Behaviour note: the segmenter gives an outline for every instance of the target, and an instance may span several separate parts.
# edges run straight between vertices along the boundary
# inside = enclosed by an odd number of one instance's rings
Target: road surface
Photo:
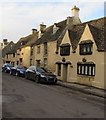
[[[74,91],[70,89],[55,85],[38,84],[33,81],[27,80],[25,78],[21,77],[12,76],[7,73],[3,73],[2,78],[3,83],[2,86],[3,99],[2,108],[2,112],[3,118],[104,118],[104,104],[96,101],[96,97],[94,101],[89,95],[83,94],[79,92]]]

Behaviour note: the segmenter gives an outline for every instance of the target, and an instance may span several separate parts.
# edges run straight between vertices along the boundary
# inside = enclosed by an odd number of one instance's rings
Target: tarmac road
[[[50,85],[38,84],[34,82],[21,77],[12,76],[7,73],[3,73],[2,78],[2,83],[3,81],[2,88],[3,97],[2,110],[2,114],[3,118],[104,118],[104,104],[99,102],[99,104],[96,100],[94,101],[88,97],[88,95],[83,94],[61,86],[55,85]]]

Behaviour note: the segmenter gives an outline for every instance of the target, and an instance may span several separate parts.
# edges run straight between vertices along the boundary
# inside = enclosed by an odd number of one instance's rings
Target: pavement
[[[79,91],[83,93],[93,95],[99,97],[106,98],[106,94],[105,90],[93,87],[94,86],[88,86],[80,84],[74,83],[66,82],[59,80],[58,80],[57,84],[61,86],[69,88],[74,90]]]

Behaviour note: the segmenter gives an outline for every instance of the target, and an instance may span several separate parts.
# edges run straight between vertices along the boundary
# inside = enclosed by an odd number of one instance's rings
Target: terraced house
[[[94,86],[100,88],[105,88],[104,80],[105,76],[104,71],[104,65],[106,64],[104,60],[105,49],[104,38],[104,32],[106,29],[104,26],[104,24],[106,20],[106,18],[102,18],[82,23],[81,22],[79,18],[79,10],[80,9],[75,6],[72,10],[73,16],[71,17],[67,17],[67,19],[58,23],[56,23],[53,25],[47,28],[45,33],[41,38],[36,41],[35,46],[35,60],[34,60],[36,65],[45,67],[51,71],[56,73],[56,74],[58,78],[59,79],[63,81],[76,83],[85,84],[90,86]]]
[[[2,50],[2,59],[3,63],[10,63],[10,60],[8,60],[8,52],[10,52],[13,48],[15,44],[13,41],[10,41],[7,46],[5,46]]]
[[[84,84],[104,89],[106,89],[105,82],[105,75],[104,71],[105,65],[104,56],[106,52],[105,45],[106,47],[104,36],[104,31],[106,31],[105,25],[106,19],[106,17],[82,23],[79,17],[79,8],[75,6],[72,9],[72,16],[64,20],[47,27],[43,24],[40,24],[40,28],[38,32],[34,28],[32,34],[26,37],[20,39],[16,45],[19,47],[15,47],[11,54],[15,53],[17,57],[15,57],[14,62],[15,60],[15,64],[21,64],[24,66],[28,67],[31,65],[35,65],[39,66],[44,67],[49,70],[56,74],[58,78],[59,79],[63,81],[77,83]]]
[[[104,67],[106,63],[105,63],[104,59],[105,51],[106,53],[104,38],[104,32],[106,29],[104,26],[105,21],[106,23],[106,18],[99,18],[101,19],[94,20],[84,23],[82,23],[78,25],[74,25],[72,29],[73,30],[67,30],[67,31],[62,40],[58,50],[59,54],[59,57],[57,58],[56,67],[56,73],[59,79],[63,80],[64,81],[77,83],[84,84],[97,87],[100,88],[106,88],[105,83],[105,76]]]
[[[24,42],[27,41],[26,43],[21,46],[21,47],[17,49],[17,64],[20,64],[26,67],[30,67],[28,66],[33,65],[33,60],[34,56],[33,51],[33,44],[32,46],[33,42],[35,42],[38,37],[38,33],[36,29],[32,29],[32,34],[25,37],[23,39]]]
[[[34,61],[37,66],[42,66],[49,70],[53,72],[55,72],[55,67],[56,61],[57,61],[59,56],[58,51],[59,46],[64,36],[68,29],[73,29],[71,28],[75,25],[77,25],[81,23],[79,16],[79,7],[78,9],[75,5],[72,10],[72,15],[74,16],[70,17],[66,17],[68,18],[60,22],[56,23],[53,24],[55,25],[52,25],[45,29],[45,33],[35,42],[35,56],[36,56]]]
[[[5,57],[4,58],[4,62],[7,62],[8,60],[8,63],[12,63],[14,65],[22,65],[28,67],[29,67],[30,63],[30,58],[29,60],[30,54],[30,48],[26,47],[26,48],[23,46],[27,45],[28,42],[34,40],[32,39],[36,39],[36,35],[37,37],[36,33],[33,33],[34,31],[34,29],[32,33],[32,34],[29,35],[25,37],[20,38],[20,40],[15,44],[13,44],[15,45],[11,48],[12,49],[7,52],[6,53]],[[9,47],[11,46],[6,46]],[[4,55],[4,52],[3,53]]]

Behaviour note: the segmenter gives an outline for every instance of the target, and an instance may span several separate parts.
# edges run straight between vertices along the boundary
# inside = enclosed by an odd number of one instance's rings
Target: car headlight
[[[11,70],[9,69],[11,68],[7,67],[8,70]]]
[[[43,78],[46,76],[43,75],[39,75]]]
[[[20,71],[20,73],[23,73],[23,71]]]

